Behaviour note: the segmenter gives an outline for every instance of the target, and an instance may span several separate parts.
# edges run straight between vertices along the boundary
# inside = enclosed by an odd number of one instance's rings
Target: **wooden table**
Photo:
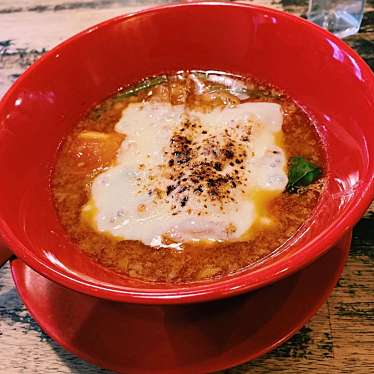
[[[226,371],[228,373],[268,373],[273,371],[279,373],[314,373],[318,374],[331,373],[374,373],[374,203],[354,229],[351,253],[343,274],[332,295],[310,322],[305,326],[289,341],[274,351],[257,360]],[[82,29],[108,18],[155,3],[158,1],[104,0],[1,0],[0,5],[0,97],[25,69],[42,54],[58,43]],[[28,313],[18,296],[13,284],[8,265],[0,270],[0,373],[109,373],[91,365],[68,353],[44,334]],[[366,61],[374,69],[374,0],[367,0],[366,10],[360,33],[346,40]],[[255,2],[301,15],[306,13],[307,0],[261,0]]]

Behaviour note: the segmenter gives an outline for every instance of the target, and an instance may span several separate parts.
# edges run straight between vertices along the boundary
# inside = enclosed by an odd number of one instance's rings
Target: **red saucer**
[[[253,359],[273,349],[285,341],[302,327],[316,312],[332,291],[340,275],[349,252],[351,233],[348,233],[334,248],[307,268],[289,277],[269,286],[245,295],[208,303],[170,306],[154,306],[119,303],[84,295],[65,288],[50,281],[35,272],[18,259],[13,260],[11,265],[13,277],[19,293],[31,314],[45,332],[69,351],[84,359],[101,367],[118,372],[135,373],[190,373],[211,372],[234,366]]]

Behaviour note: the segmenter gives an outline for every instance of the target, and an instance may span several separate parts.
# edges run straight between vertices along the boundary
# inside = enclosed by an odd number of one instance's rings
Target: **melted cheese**
[[[261,218],[263,222],[272,222],[266,217],[265,200],[257,196],[281,193],[287,183],[287,177],[285,172],[286,160],[283,149],[275,142],[280,135],[283,118],[280,105],[272,103],[246,103],[230,108],[217,108],[209,112],[190,111],[182,105],[173,105],[166,103],[131,103],[123,112],[122,117],[115,127],[116,131],[126,136],[121,146],[115,166],[97,176],[93,181],[90,201],[83,207],[82,214],[86,217],[93,217],[92,224],[97,230],[122,239],[142,241],[144,244],[158,246],[171,241],[176,242],[241,240],[247,235],[255,220]]]

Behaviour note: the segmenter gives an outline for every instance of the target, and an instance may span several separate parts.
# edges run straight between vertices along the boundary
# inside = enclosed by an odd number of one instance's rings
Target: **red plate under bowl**
[[[374,77],[367,65],[346,44],[329,33],[302,19],[274,10],[241,4],[208,2],[170,5],[112,19],[81,33],[58,46],[39,60],[11,88],[0,103],[0,161],[2,181],[0,185],[0,232],[9,247],[32,268],[51,279],[73,289],[93,295],[120,301],[143,303],[183,303],[221,298],[263,286],[292,273],[311,262],[326,251],[350,228],[357,222],[373,198],[374,154]],[[321,203],[296,239],[288,243],[285,249],[251,269],[219,280],[181,286],[153,284],[122,277],[104,269],[83,255],[69,240],[58,221],[51,198],[49,180],[59,144],[72,128],[92,106],[112,94],[120,87],[148,76],[182,69],[217,70],[253,76],[282,88],[302,105],[316,120],[328,154],[328,186]]]
[[[348,233],[326,254],[304,269],[289,277],[259,290],[229,299],[189,305],[136,305],[105,300],[75,292],[48,280],[35,272],[18,259],[11,262],[12,274],[18,291],[33,317],[47,334],[69,351],[90,362],[117,373],[136,374],[184,374],[213,372],[249,361],[277,347],[299,330],[329,296],[341,273],[350,248],[351,233]]]

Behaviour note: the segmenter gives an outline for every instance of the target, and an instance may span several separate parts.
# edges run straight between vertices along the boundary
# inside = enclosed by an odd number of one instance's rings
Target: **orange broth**
[[[258,82],[254,79],[225,75],[241,81],[246,85],[248,96],[244,101],[231,93],[224,84],[208,81],[208,73],[196,72],[182,72],[165,77],[158,85],[143,89],[133,95],[113,96],[94,108],[71,132],[60,149],[51,182],[55,205],[59,219],[72,241],[78,245],[82,251],[106,267],[124,275],[148,281],[165,282],[189,282],[219,277],[242,270],[273,252],[293,236],[312,213],[317,204],[323,190],[324,181],[323,177],[307,187],[303,187],[296,193],[284,192],[275,196],[258,196],[266,202],[264,208],[275,223],[269,226],[255,223],[250,235],[246,240],[208,244],[199,244],[183,243],[182,249],[152,247],[144,244],[140,241],[118,239],[97,231],[82,218],[81,210],[90,198],[91,183],[96,176],[115,163],[117,152],[125,136],[114,131],[114,126],[119,120],[124,109],[130,103],[146,101],[165,101],[174,105],[184,103],[190,107],[208,111],[213,108],[234,105],[249,101],[272,102],[280,104],[283,112],[283,137],[276,142],[281,142],[288,158],[295,156],[301,156],[325,170],[325,153],[320,139],[313,123],[303,110],[288,96],[268,85]],[[197,94],[194,85],[197,78],[204,86],[205,92]]]

